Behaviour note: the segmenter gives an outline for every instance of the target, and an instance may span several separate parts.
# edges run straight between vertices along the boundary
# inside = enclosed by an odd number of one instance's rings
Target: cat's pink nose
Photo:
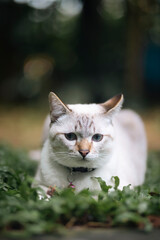
[[[80,151],[79,149],[79,153],[82,155],[83,159],[87,156],[86,155],[90,152],[89,150],[85,150],[81,149]]]

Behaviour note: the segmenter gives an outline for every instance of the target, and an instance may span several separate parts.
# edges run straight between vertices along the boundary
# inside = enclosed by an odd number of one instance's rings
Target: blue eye
[[[76,134],[71,132],[71,133],[64,134],[67,140],[72,141],[77,140],[77,138]]]
[[[103,139],[103,135],[101,134],[96,134],[92,136],[92,141],[98,142],[102,140]]]

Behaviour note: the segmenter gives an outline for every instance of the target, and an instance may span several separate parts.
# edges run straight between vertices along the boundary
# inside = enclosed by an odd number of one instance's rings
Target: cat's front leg
[[[38,192],[38,195],[40,200],[45,198],[49,199],[52,195],[53,196],[55,189],[54,187],[50,186],[48,187],[43,185],[39,185],[38,188],[40,189],[36,192]]]

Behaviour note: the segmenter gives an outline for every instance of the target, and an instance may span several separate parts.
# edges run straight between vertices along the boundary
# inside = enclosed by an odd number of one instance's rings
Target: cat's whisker
[[[73,154],[65,153],[56,153],[57,156],[61,157],[62,160],[62,158],[65,159],[69,156],[69,158],[77,158],[78,156]]]
[[[80,158],[79,154],[77,154],[73,152],[74,153],[70,152],[56,152],[57,157],[59,157],[64,160],[69,157],[71,159],[79,160],[79,156]],[[99,158],[99,154],[98,153],[94,153],[94,154],[88,156],[88,159],[91,160],[97,160],[95,159]],[[101,159],[103,159],[107,157],[108,157],[109,153],[101,153]]]
[[[73,154],[65,152],[56,152],[56,155],[61,155],[68,156],[66,155],[75,156],[75,154]]]

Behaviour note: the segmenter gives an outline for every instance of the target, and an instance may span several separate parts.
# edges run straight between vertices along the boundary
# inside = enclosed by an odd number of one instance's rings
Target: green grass
[[[105,185],[102,179],[98,178],[97,180],[101,184],[102,192],[91,192],[86,189],[81,192],[76,194],[72,189],[67,189],[63,190],[57,189],[52,198],[50,198],[47,202],[45,198],[40,200],[37,194],[37,190],[31,187],[34,175],[37,167],[36,163],[30,160],[25,152],[16,150],[4,145],[0,145],[0,230],[1,234],[5,234],[13,236],[27,236],[41,234],[48,234],[66,229],[73,226],[102,227],[110,228],[123,226],[124,227],[134,227],[149,231],[157,224],[151,224],[151,218],[160,219],[160,153],[149,153],[148,170],[146,176],[146,181],[144,185],[133,190],[131,190],[129,186],[124,187],[122,191],[117,189],[119,179],[115,176],[115,191],[108,193],[109,187]]]

